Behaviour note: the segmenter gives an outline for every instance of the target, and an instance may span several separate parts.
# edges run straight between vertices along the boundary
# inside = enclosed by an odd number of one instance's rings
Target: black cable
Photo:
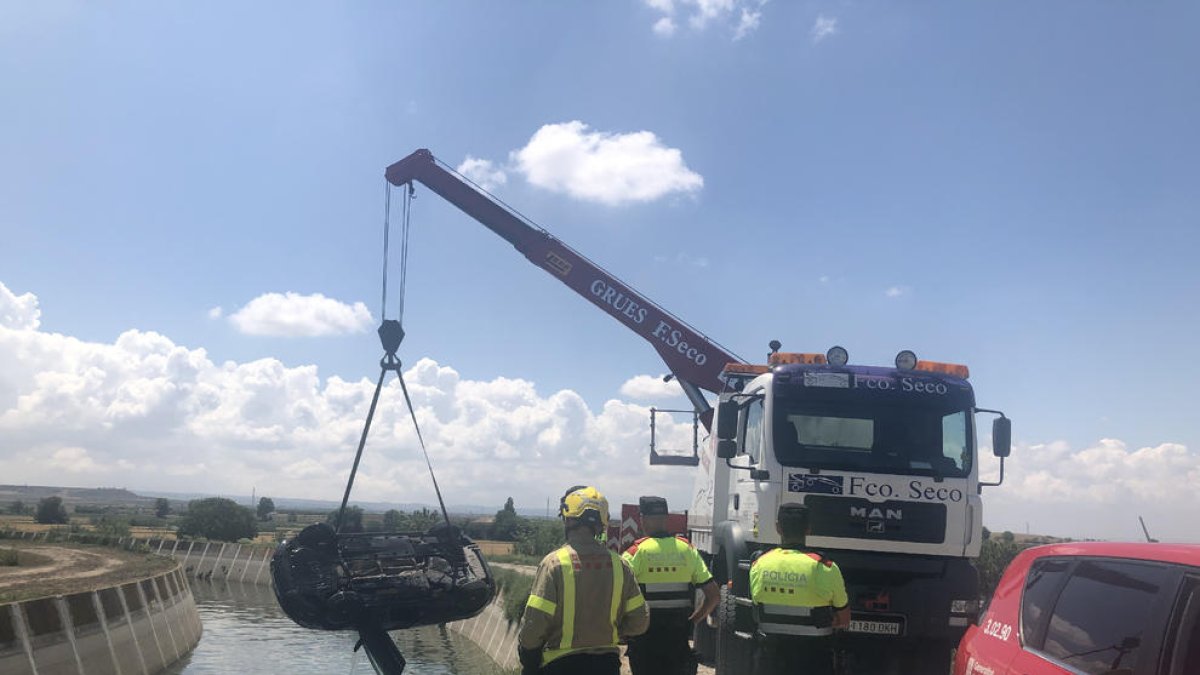
[[[411,400],[401,372],[397,369],[397,375],[400,382],[404,397],[418,437],[436,493],[443,516],[447,526],[451,525],[446,507],[427,452]]]
[[[407,186],[403,203],[402,226],[402,235],[400,271],[399,302],[399,319],[403,319],[406,295],[407,265],[409,242],[411,207],[413,192],[411,182]]]
[[[386,373],[389,369],[387,365],[383,365],[379,379],[376,386],[361,436],[356,455],[348,480],[342,501],[340,506],[335,524],[335,533],[340,533],[344,513],[369,432],[375,412]]]
[[[390,223],[390,206],[391,184],[385,180],[385,211],[384,234],[383,259],[382,288],[381,315],[381,320],[386,320],[386,303],[388,283],[389,249]]]

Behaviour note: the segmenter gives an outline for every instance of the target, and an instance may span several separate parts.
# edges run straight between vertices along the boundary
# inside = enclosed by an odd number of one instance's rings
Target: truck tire
[[[753,641],[735,635],[735,621],[736,603],[734,593],[727,587],[723,586],[720,590],[720,601],[714,614],[717,618],[715,660],[716,675],[744,675],[751,672],[753,656]]]

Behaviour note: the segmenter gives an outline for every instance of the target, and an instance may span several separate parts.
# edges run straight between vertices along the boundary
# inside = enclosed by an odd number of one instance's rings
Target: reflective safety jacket
[[[777,548],[763,554],[753,561],[750,571],[751,594],[759,630],[765,634],[819,636],[832,634],[833,611],[845,608],[849,603],[842,575],[836,564],[818,554],[784,548]]]
[[[630,568],[618,555],[594,539],[577,530],[572,532],[566,545],[546,556],[539,565],[525,610],[518,638],[521,646],[527,649],[541,649],[543,665],[571,653],[619,653],[618,641],[622,637],[640,635],[649,626],[649,611]]]
[[[694,605],[694,587],[705,584],[713,577],[696,549],[687,539],[680,536],[645,537],[634,542],[622,556],[630,565],[646,599],[647,604],[653,609],[692,609]]]

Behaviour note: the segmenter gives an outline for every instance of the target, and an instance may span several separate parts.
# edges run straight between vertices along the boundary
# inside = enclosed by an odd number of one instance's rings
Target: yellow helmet
[[[563,518],[574,518],[583,520],[599,526],[606,532],[609,520],[607,499],[595,488],[590,486],[573,486],[561,497],[559,515]]]

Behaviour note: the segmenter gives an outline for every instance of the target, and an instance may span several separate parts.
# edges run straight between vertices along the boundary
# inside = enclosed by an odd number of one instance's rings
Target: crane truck
[[[774,517],[781,502],[802,502],[812,514],[809,544],[837,562],[846,581],[852,612],[851,627],[841,640],[842,651],[861,666],[855,670],[935,675],[950,670],[950,652],[973,617],[979,597],[978,576],[970,560],[979,554],[982,536],[981,488],[1003,481],[1003,462],[1010,450],[1010,422],[1002,413],[977,407],[966,366],[921,360],[912,351],[901,351],[892,368],[850,364],[845,350],[837,346],[824,353],[784,353],[774,340],[766,364],[751,364],[659,306],[422,149],[386,168],[385,177],[392,186],[424,185],[511,244],[530,261],[652,344],[680,385],[709,434],[705,442],[694,441],[691,455],[660,455],[651,443],[650,464],[698,467],[688,525],[690,536],[722,586],[721,606],[695,636],[699,651],[715,656],[719,675],[743,674],[752,656],[754,625],[748,571],[753,554],[779,544]],[[976,416],[993,413],[992,451],[1001,461],[999,482],[979,481]],[[715,412],[704,392],[717,397]]]

